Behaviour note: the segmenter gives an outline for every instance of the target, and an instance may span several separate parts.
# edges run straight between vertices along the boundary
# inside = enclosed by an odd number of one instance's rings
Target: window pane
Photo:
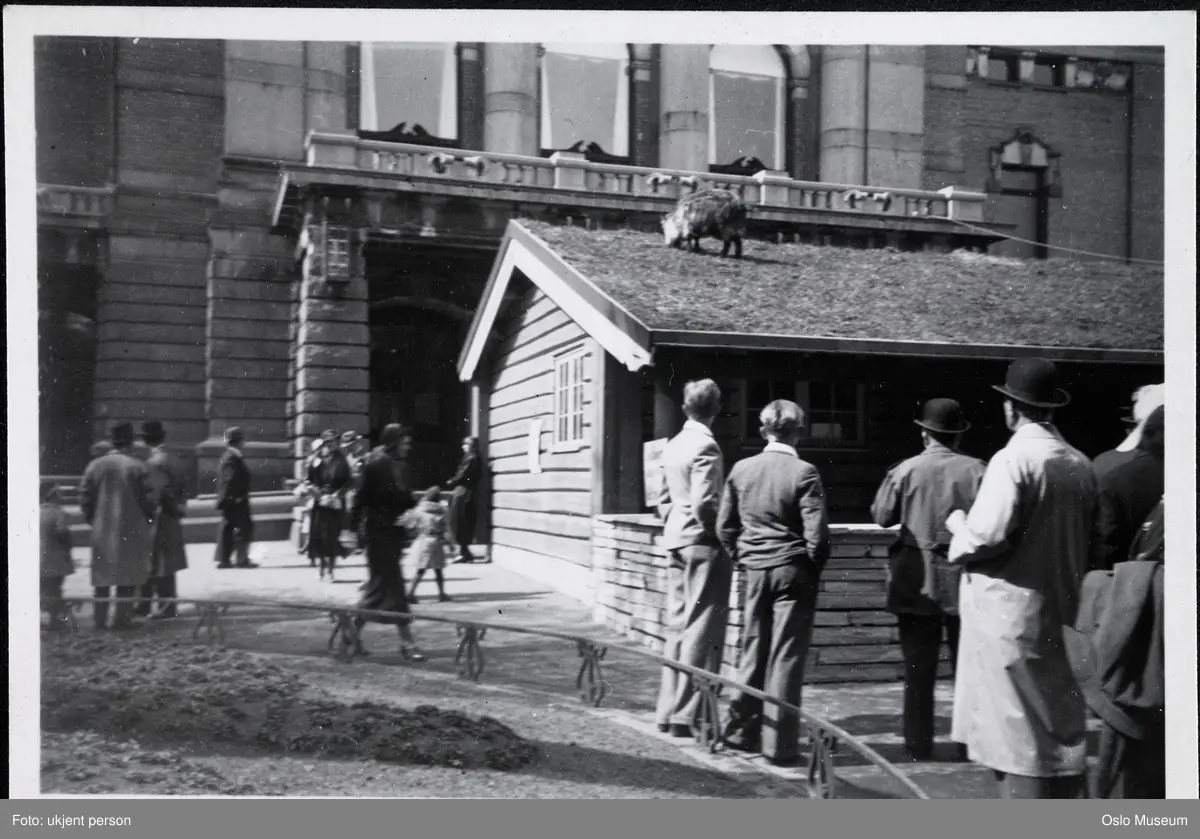
[[[362,45],[361,87],[364,100],[361,117],[364,129],[389,130],[404,122],[408,128],[418,125],[434,136],[452,139],[457,138],[457,71],[454,44],[396,44],[373,43]]]
[[[597,143],[608,154],[627,156],[629,123],[626,67],[628,61],[548,52],[543,60],[543,118],[542,143],[545,148],[565,149],[580,141]]]
[[[829,411],[833,409],[833,395],[831,386],[826,382],[809,382],[809,404],[814,417],[814,422],[818,414]]]
[[[839,411],[852,411],[857,409],[858,396],[858,389],[857,385],[853,383],[839,382],[834,386],[834,408]]]
[[[1003,188],[1008,189],[1027,191],[1036,191],[1040,183],[1039,171],[1031,169],[1019,169],[1004,167],[1001,173],[1001,183]]]
[[[768,168],[779,169],[783,166],[776,155],[780,119],[777,97],[779,81],[774,78],[713,71],[713,121],[715,128],[715,141],[712,145],[712,164],[728,164],[743,158],[759,158]]]
[[[756,417],[758,412],[762,410],[772,399],[771,394],[771,382],[762,380],[752,380],[747,383],[747,410]]]

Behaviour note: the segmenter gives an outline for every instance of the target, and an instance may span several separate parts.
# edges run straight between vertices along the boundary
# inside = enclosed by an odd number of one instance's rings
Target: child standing
[[[62,591],[64,578],[75,571],[71,555],[71,540],[65,514],[60,505],[59,487],[55,484],[42,485],[40,496],[40,534],[41,546],[40,591],[42,608],[49,610],[51,631],[62,629],[67,620],[62,601]]]
[[[444,589],[444,577],[445,555],[444,544],[446,532],[445,514],[440,501],[440,487],[434,486],[426,491],[417,507],[408,514],[415,537],[412,549],[416,561],[417,569],[409,594],[409,602],[417,603],[416,589],[425,571],[430,569],[434,572],[441,602],[452,601]]]

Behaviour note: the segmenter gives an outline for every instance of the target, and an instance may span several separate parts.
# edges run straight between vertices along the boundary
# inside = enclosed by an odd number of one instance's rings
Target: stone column
[[[865,121],[864,100],[864,82],[866,47],[851,45],[827,45],[822,48],[821,67],[820,163],[819,177],[822,181],[846,184],[865,184],[864,169]]]
[[[462,148],[470,150],[484,150],[484,43],[461,43],[460,47],[459,62],[460,83],[459,100],[459,142]]]
[[[923,47],[875,46],[825,46],[822,53],[821,173],[821,180],[841,183],[918,189],[924,187],[923,169],[925,72]]]
[[[867,185],[913,189],[924,188],[923,160],[925,85],[924,46],[870,46],[869,115],[867,125]]]
[[[660,47],[659,93],[661,118],[660,124],[659,165],[665,168],[708,171],[709,77],[710,45],[664,44]]]
[[[366,238],[365,214],[360,205],[348,199],[333,199],[312,195],[306,201],[302,246],[302,272],[296,340],[293,452],[298,459],[314,437],[327,428],[368,432],[369,394],[369,344],[367,286],[362,248]]]
[[[535,156],[539,153],[539,133],[538,48],[536,44],[509,43],[486,43],[484,47],[484,146],[487,151]]]
[[[659,161],[659,100],[657,46],[647,44],[634,44],[630,70],[632,78],[631,102],[633,123],[633,135],[630,153],[632,165],[651,167],[657,166]]]

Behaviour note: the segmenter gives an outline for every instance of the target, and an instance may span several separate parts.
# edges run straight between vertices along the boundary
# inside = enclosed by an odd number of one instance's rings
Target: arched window
[[[630,54],[627,44],[591,43],[587,44],[542,44],[540,67],[540,144],[544,154],[567,150],[583,152],[594,161],[627,161],[629,157],[630,111]]]
[[[786,68],[780,55],[773,46],[717,45],[711,49],[709,84],[709,170],[727,173],[750,174],[763,169],[786,170]]]
[[[435,145],[452,144],[459,136],[458,114],[459,78],[456,43],[402,43],[362,42],[359,48],[359,136],[418,143],[433,141]]]

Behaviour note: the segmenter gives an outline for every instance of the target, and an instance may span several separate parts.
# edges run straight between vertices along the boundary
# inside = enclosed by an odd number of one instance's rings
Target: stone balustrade
[[[111,212],[114,189],[110,187],[95,188],[44,184],[39,184],[37,188],[37,208],[39,213],[67,217],[103,218]]]
[[[871,524],[831,525],[831,556],[821,576],[814,633],[806,667],[806,682],[888,681],[902,678],[902,662],[895,617],[885,611],[887,550],[894,540],[894,533]],[[593,619],[660,653],[665,639],[667,556],[660,544],[662,526],[655,515],[608,515],[593,517],[592,563]],[[732,677],[736,671],[744,622],[745,574],[738,568],[732,585],[723,672]],[[950,675],[949,655],[943,649],[940,675]]]
[[[746,176],[591,162],[579,153],[557,152],[547,158],[358,139],[355,135],[311,132],[306,141],[308,168],[325,167],[450,180],[484,185],[519,186],[628,197],[652,197],[673,200],[700,189],[711,187],[726,188],[738,194],[753,215],[756,206],[768,210],[812,210],[890,218],[924,218],[982,222],[985,194],[949,187],[938,192],[803,181],[773,170]]]

